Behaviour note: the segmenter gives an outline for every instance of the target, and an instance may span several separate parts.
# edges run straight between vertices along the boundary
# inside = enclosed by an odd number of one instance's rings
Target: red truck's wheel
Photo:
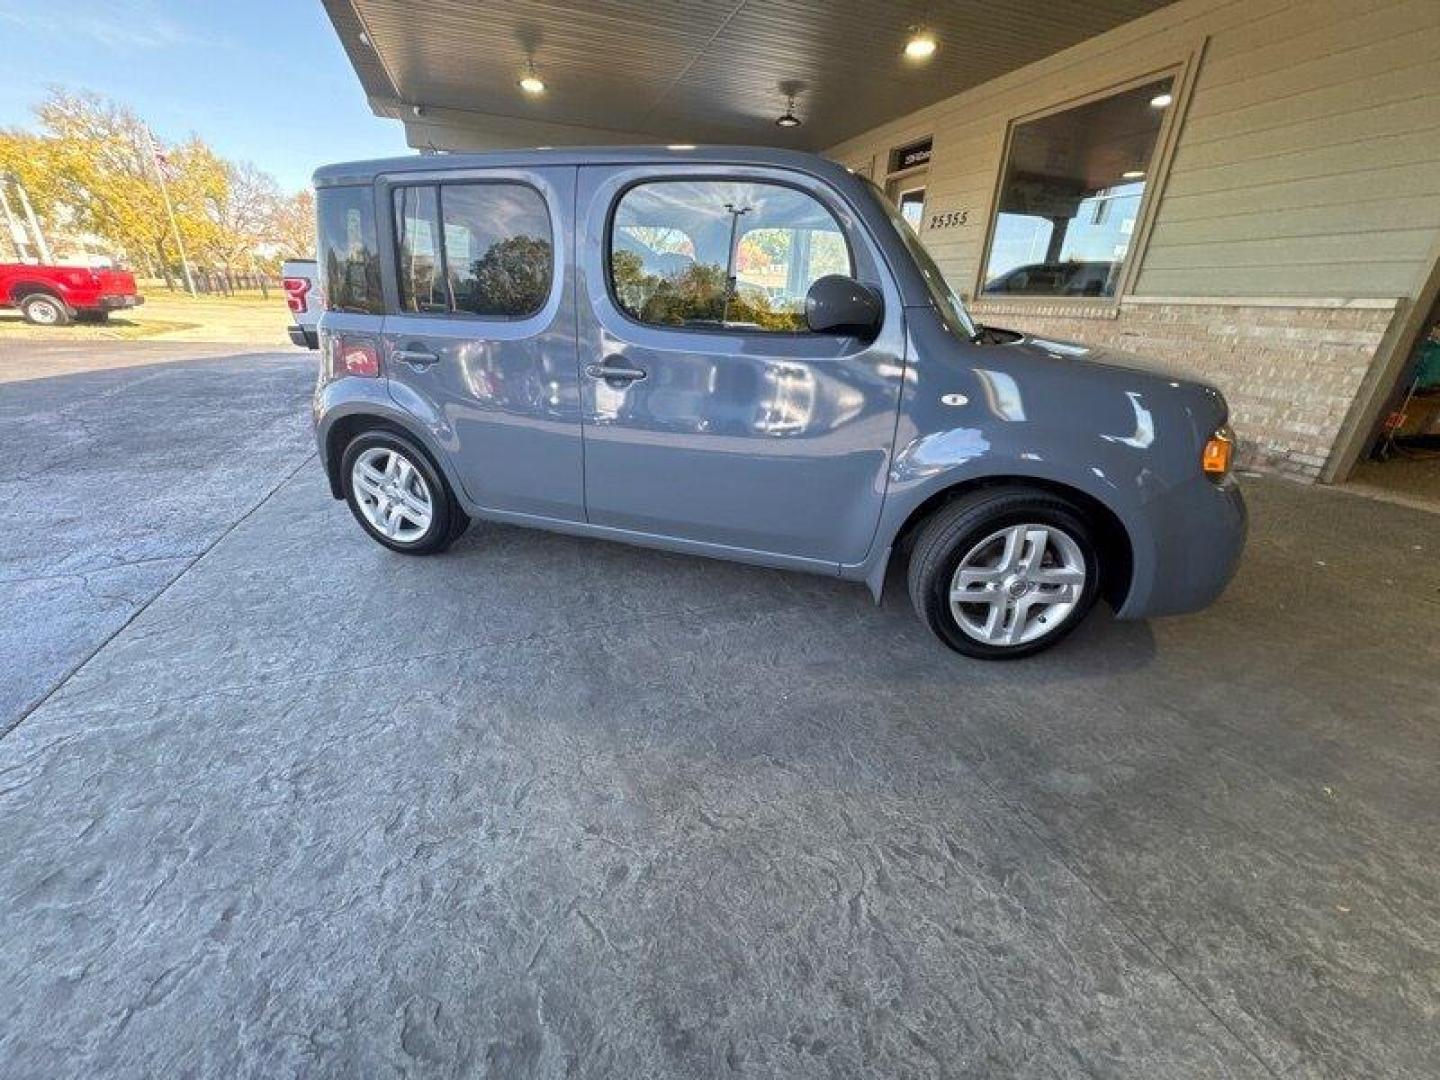
[[[71,314],[67,306],[57,298],[46,294],[41,293],[28,295],[20,301],[19,307],[24,318],[32,324],[52,326],[65,325],[71,321]]]

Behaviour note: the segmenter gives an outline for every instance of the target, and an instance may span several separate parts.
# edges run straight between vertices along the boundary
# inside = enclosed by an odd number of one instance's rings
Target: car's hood
[[[1045,353],[1054,358],[1075,360],[1149,373],[1161,378],[1205,385],[1209,385],[1184,372],[1177,366],[1161,358],[1147,357],[1113,348],[1087,345],[1030,335],[1026,335],[1016,345]]]
[[[1174,364],[1161,359],[1141,356],[1121,350],[1087,345],[1029,335],[1025,335],[1003,348],[1021,350],[1032,357],[1094,365],[1136,390],[1173,393],[1183,399],[1198,428],[1204,430],[1204,436],[1228,420],[1229,410],[1223,394],[1213,384],[1197,379]]]

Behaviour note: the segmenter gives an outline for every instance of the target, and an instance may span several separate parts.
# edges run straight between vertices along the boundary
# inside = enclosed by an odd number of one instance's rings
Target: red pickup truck
[[[74,319],[103,322],[113,310],[135,307],[143,303],[132,274],[122,270],[71,266],[0,263],[0,307],[17,307],[27,321],[40,325],[63,325]]]

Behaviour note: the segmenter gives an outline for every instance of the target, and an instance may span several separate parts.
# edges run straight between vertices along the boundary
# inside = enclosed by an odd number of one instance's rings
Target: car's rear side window
[[[450,312],[490,319],[521,320],[542,309],[551,290],[553,275],[553,240],[550,218],[541,194],[527,185],[503,182],[478,182],[400,187],[394,193],[400,301],[404,311],[420,313]]]
[[[372,192],[368,186],[322,187],[317,194],[317,213],[320,273],[326,310],[359,313],[382,314],[384,309],[380,279],[380,264]]]
[[[445,284],[439,246],[439,223],[437,189],[430,186],[420,187],[401,187],[394,190],[393,198],[399,270],[400,305],[403,311],[426,313],[449,312],[449,295]]]

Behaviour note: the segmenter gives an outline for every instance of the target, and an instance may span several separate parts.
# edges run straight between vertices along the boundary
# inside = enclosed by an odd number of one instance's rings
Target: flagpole
[[[161,165],[153,134],[147,128],[146,132],[151,162],[157,177],[177,249],[181,259],[183,272],[188,292],[193,298],[197,295],[188,258],[179,229],[168,190],[164,169]]]
[[[10,181],[10,173],[0,173],[0,213],[3,213],[7,237],[14,250],[16,261],[23,264],[27,258],[25,249],[27,245],[21,242],[23,231],[12,213],[6,193],[6,186]]]

